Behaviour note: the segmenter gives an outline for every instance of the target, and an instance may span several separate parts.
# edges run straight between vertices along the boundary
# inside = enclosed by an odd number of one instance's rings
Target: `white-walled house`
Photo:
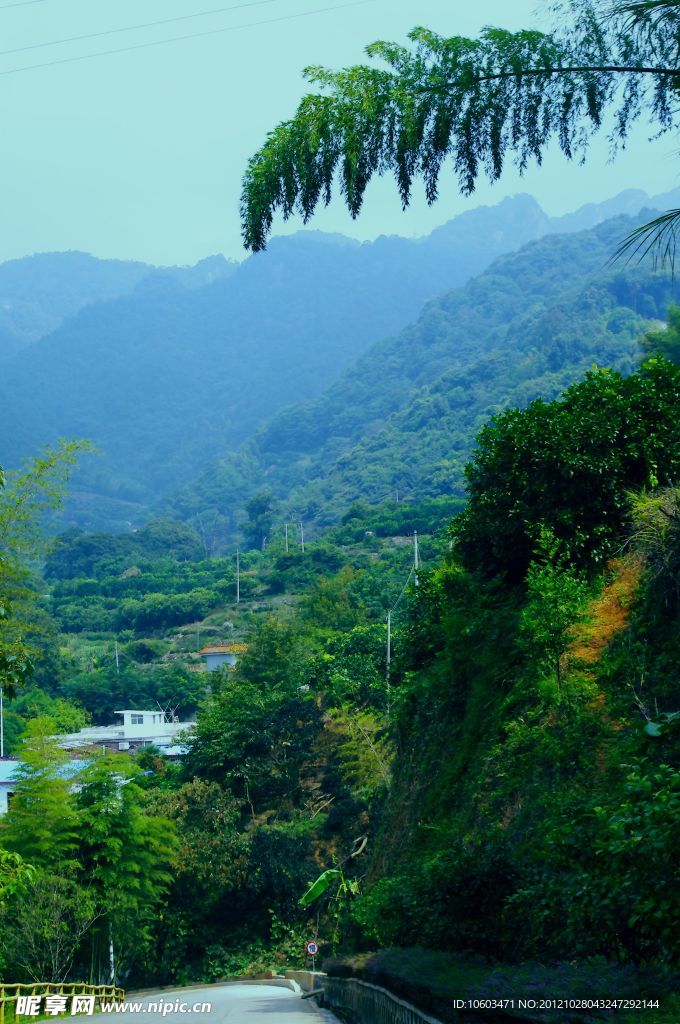
[[[122,717],[122,723],[105,726],[85,728],[76,733],[61,735],[56,738],[61,747],[70,750],[91,746],[113,750],[133,752],[144,746],[157,746],[165,756],[176,756],[184,752],[184,747],[178,743],[179,734],[191,731],[196,723],[169,719],[167,714],[161,710],[147,710],[125,709],[114,713]]]
[[[0,815],[6,814],[8,809],[9,801],[14,794],[14,790],[16,782],[15,772],[18,765],[19,761],[12,759],[3,759],[0,762]]]

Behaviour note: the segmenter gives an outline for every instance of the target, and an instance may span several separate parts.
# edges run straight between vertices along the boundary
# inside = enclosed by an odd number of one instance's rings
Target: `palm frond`
[[[629,27],[651,27],[658,28],[661,22],[668,20],[672,22],[680,19],[680,0],[623,0],[623,2],[616,3],[612,12],[615,15],[624,17],[627,21]]]
[[[680,209],[671,209],[653,220],[635,229],[621,243],[612,258],[612,262],[625,257],[627,263],[636,258],[640,261],[651,255],[655,266],[669,266],[672,274],[674,273],[677,239],[680,232]]]

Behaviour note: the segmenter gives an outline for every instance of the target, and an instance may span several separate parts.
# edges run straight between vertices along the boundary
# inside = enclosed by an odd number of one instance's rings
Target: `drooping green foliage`
[[[661,607],[677,610],[680,606],[680,490],[676,487],[661,490],[653,493],[643,492],[631,496],[631,515],[633,526],[630,542],[645,555],[647,576],[655,599]]]
[[[342,877],[342,872],[337,869],[326,869],[319,877],[300,898],[300,904],[305,907],[309,905],[324,894],[331,885]]]
[[[340,191],[353,217],[359,214],[367,185],[375,174],[393,173],[404,207],[409,204],[414,178],[422,178],[429,203],[437,199],[439,178],[445,163],[450,162],[462,193],[470,195],[480,174],[497,181],[509,157],[522,172],[534,160],[540,163],[548,144],[554,139],[568,159],[584,157],[589,139],[600,129],[606,111],[614,111],[613,143],[624,142],[631,125],[644,112],[663,133],[674,127],[674,99],[680,79],[678,60],[680,44],[680,13],[675,2],[645,6],[581,0],[559,6],[558,28],[552,33],[487,28],[475,39],[441,36],[421,27],[410,33],[411,48],[380,41],[367,46],[367,54],[383,66],[360,65],[336,72],[313,66],[304,75],[320,91],[304,97],[294,117],[272,131],[263,147],[251,158],[244,178],[242,216],[244,243],[255,252],[264,248],[277,209],[286,218],[297,212],[307,221],[320,203],[329,204],[337,173]]]

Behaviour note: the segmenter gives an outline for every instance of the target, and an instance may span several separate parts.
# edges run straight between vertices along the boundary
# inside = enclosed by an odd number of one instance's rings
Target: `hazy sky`
[[[342,0],[91,0],[0,0],[0,103],[2,127],[0,260],[46,250],[82,249],[100,256],[142,259],[158,263],[189,263],[216,251],[241,259],[238,207],[241,175],[247,160],[270,128],[293,112],[304,88],[299,72],[308,63],[338,67],[361,60],[363,46],[377,37],[404,41],[407,30],[421,23],[443,34],[474,34],[486,23],[514,28],[536,25],[536,0],[375,0],[341,8]],[[672,137],[649,143],[646,129],[639,128],[627,152],[608,165],[605,142],[594,148],[585,169],[565,162],[557,153],[522,179],[510,170],[494,188],[482,183],[472,199],[460,197],[444,171],[440,202],[428,209],[418,188],[411,209],[402,214],[392,180],[377,182],[369,190],[363,215],[354,223],[339,202],[316,218],[310,226],[370,238],[382,233],[421,234],[470,206],[495,202],[520,190],[532,193],[550,214],[559,214],[633,186],[660,193],[678,185]],[[54,45],[40,45],[169,18],[184,19],[169,24]],[[134,46],[139,49],[71,62],[72,57]],[[142,44],[197,33],[211,33],[154,47]],[[190,15],[230,6],[236,9],[185,19]],[[291,221],[275,230],[298,230],[300,223]],[[53,65],[30,70],[13,70],[39,64]]]

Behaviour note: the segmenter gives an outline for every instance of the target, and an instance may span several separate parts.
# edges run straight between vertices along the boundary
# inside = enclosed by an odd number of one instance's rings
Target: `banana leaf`
[[[337,869],[328,869],[322,873],[299,900],[299,904],[305,907],[322,895],[328,888],[334,880],[342,877],[342,872]]]

